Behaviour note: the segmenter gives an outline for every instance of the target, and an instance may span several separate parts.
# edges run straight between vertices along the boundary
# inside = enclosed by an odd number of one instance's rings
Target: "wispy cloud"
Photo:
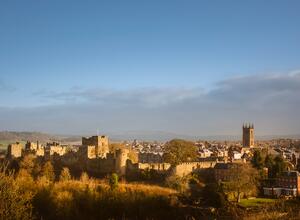
[[[38,95],[50,100],[54,100],[61,101],[67,103],[73,102],[74,103],[84,103],[91,102],[89,103],[108,104],[133,105],[140,105],[150,107],[158,107],[181,102],[187,100],[191,99],[196,98],[202,95],[204,91],[200,88],[189,88],[183,87],[177,88],[173,87],[163,88],[148,88],[142,88],[125,90],[107,89],[85,89],[77,87],[64,92],[46,92],[38,93]]]
[[[12,128],[24,130],[32,129],[36,130],[66,133],[85,133],[94,132],[97,128],[107,131],[152,130],[161,130],[184,134],[202,135],[221,134],[237,134],[240,130],[240,125],[245,121],[250,121],[256,124],[256,131],[261,134],[287,134],[300,133],[299,115],[300,103],[300,71],[294,71],[294,73],[242,76],[217,82],[213,89],[206,91],[200,88],[143,88],[127,90],[109,89],[87,89],[75,87],[67,91],[59,92],[39,92],[39,97],[48,100],[49,105],[37,108],[30,108],[0,109],[0,129],[8,129]]]

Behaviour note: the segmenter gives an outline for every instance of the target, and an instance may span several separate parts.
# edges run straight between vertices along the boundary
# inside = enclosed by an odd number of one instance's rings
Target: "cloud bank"
[[[253,122],[256,127],[256,133],[260,135],[300,134],[300,71],[296,71],[286,74],[282,74],[242,76],[217,82],[213,88],[209,90],[201,88],[174,87],[164,88],[141,88],[124,90],[95,88],[96,89],[85,89],[77,86],[66,91],[55,92],[45,91],[34,94],[37,98],[49,104],[41,107],[23,108],[8,108],[4,106],[0,109],[0,130],[32,130],[55,133],[74,134],[94,134],[98,128],[103,133],[133,131],[165,131],[188,135],[200,136],[205,135],[235,135],[240,133],[242,123],[248,121]]]

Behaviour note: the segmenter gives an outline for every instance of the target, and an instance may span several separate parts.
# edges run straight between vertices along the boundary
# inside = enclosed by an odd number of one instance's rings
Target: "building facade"
[[[22,145],[18,142],[14,143],[16,144],[12,144],[8,145],[8,149],[7,154],[9,158],[18,158],[22,156]]]
[[[275,184],[274,182],[271,186],[265,187],[263,187],[264,195],[269,196],[273,196],[277,197],[284,196],[291,196],[295,197],[300,195],[300,175],[298,171],[284,171],[279,177],[275,179]]]
[[[106,154],[110,153],[109,152],[109,144],[108,137],[106,136],[91,136],[93,137],[85,138],[87,137],[82,137],[82,145],[83,149],[86,149],[88,157],[89,158],[106,158]]]
[[[244,124],[243,127],[243,147],[254,147],[254,125],[249,123],[250,124]]]

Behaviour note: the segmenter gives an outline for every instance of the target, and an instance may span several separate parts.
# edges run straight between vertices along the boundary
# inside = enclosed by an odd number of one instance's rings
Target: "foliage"
[[[23,159],[20,162],[20,166],[19,164],[20,169],[24,169],[25,170],[34,177],[37,177],[41,171],[41,167],[39,163],[37,161],[34,155],[30,154],[26,154]]]
[[[272,168],[272,173],[276,176],[277,176],[281,173],[287,169],[287,166],[284,160],[281,156],[276,156],[274,160],[274,164]]]
[[[30,154],[28,155],[27,155],[21,160],[20,164],[20,168],[23,169],[27,170],[27,172],[32,173],[35,165],[34,160],[34,158],[35,160],[34,155]]]
[[[80,181],[84,183],[88,182],[89,181],[89,177],[87,173],[86,172],[82,172],[81,176],[80,177]]]
[[[262,156],[260,151],[258,150],[254,151],[254,152],[251,162],[254,168],[261,169],[264,167],[264,160]]]
[[[66,167],[64,167],[61,172],[59,179],[61,181],[67,181],[71,180],[72,177],[71,176],[69,169]]]
[[[42,176],[43,176],[48,180],[51,182],[53,182],[55,179],[55,175],[53,166],[51,162],[49,161],[47,161],[44,165],[42,169]]]
[[[179,139],[175,139],[170,141],[165,144],[164,149],[165,152],[163,156],[164,157],[164,161],[171,164],[172,165],[177,165],[184,162],[190,161],[196,158],[197,156],[197,148],[194,144],[193,142],[183,140]]]
[[[117,174],[116,173],[112,173],[114,174],[111,174],[109,181],[110,188],[113,190],[115,190],[118,186],[118,182],[119,178]]]
[[[25,219],[23,220],[32,219],[32,203],[31,205],[32,194],[28,191],[23,191],[19,184],[14,179],[14,175],[10,171],[8,174],[6,168],[1,167],[0,176],[0,219],[12,220]]]
[[[133,163],[137,163],[138,161],[138,155],[135,151],[131,150],[130,150],[128,154],[129,161],[130,159],[132,162]]]
[[[188,178],[186,177],[182,177],[175,175],[170,175],[172,176],[168,176],[165,181],[165,185],[170,188],[177,190],[177,191],[182,193],[186,191],[188,187]]]
[[[236,202],[240,202],[241,196],[244,195],[254,194],[257,192],[258,176],[258,171],[248,164],[234,164],[234,166],[231,166],[230,171],[231,177],[230,175],[230,180],[227,182],[223,183],[223,188],[224,192],[232,194],[236,200]]]
[[[202,194],[201,194],[203,202],[205,205],[210,206],[217,208],[225,207],[226,203],[225,195],[219,185],[215,183],[210,183],[206,185],[202,191]]]

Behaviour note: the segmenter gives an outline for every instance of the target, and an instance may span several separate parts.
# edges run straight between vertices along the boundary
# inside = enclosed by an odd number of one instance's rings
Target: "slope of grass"
[[[246,208],[251,207],[257,207],[271,204],[276,202],[277,201],[276,199],[264,198],[252,198],[250,199],[241,199],[240,203],[238,204],[241,206]]]

